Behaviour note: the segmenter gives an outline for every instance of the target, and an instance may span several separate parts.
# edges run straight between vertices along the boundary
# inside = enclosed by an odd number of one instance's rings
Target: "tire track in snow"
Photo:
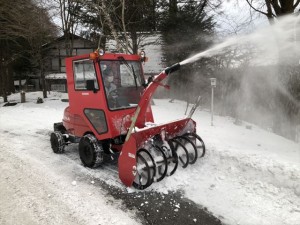
[[[0,151],[1,170],[6,172],[1,174],[1,196],[8,196],[1,203],[1,224],[16,224],[16,221],[25,221],[21,224],[64,224],[68,225],[79,224],[89,225],[108,224],[140,224],[140,222],[136,217],[134,211],[127,210],[125,213],[120,204],[113,201],[111,196],[107,195],[107,191],[93,185],[75,174],[73,170],[76,170],[77,163],[62,155],[56,155],[51,151],[50,144],[43,141],[39,142],[39,146],[34,146],[30,135],[25,135],[15,138],[15,134],[5,133],[0,135],[0,138],[11,141],[1,142]],[[75,179],[76,185],[71,184]],[[117,218],[114,213],[118,214]],[[17,207],[13,208],[15,204]]]

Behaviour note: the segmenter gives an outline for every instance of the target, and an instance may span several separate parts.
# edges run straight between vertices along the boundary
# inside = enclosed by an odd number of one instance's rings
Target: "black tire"
[[[60,154],[64,152],[64,149],[66,144],[63,136],[61,132],[57,131],[51,133],[50,138],[51,147],[54,153]]]
[[[103,161],[103,150],[102,145],[99,144],[97,139],[92,135],[91,134],[87,134],[80,139],[79,146],[79,155],[82,162],[84,166],[91,168],[95,168],[100,165]]]

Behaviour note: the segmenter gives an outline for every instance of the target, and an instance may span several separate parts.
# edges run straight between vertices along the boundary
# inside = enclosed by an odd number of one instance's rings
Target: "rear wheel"
[[[103,161],[103,150],[102,146],[98,143],[98,141],[93,135],[89,134],[87,134],[80,139],[79,146],[79,155],[81,160],[85,167],[94,168],[100,165]]]
[[[64,151],[65,146],[66,144],[63,136],[61,132],[57,131],[53,132],[52,132],[50,137],[51,147],[54,153],[63,153]]]

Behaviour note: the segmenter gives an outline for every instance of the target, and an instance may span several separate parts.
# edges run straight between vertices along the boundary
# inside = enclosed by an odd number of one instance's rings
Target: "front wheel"
[[[103,150],[102,145],[99,144],[97,139],[92,135],[91,134],[87,134],[80,139],[79,146],[79,155],[82,162],[84,166],[91,168],[94,168],[100,165],[103,161]]]

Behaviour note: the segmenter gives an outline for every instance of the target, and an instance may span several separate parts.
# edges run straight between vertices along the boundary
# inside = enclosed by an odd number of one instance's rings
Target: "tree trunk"
[[[116,30],[115,28],[109,12],[111,11],[107,10],[106,4],[105,1],[102,1],[101,8],[100,6],[102,13],[103,13],[106,20],[107,21],[107,25],[109,28],[110,29],[115,41],[116,41],[116,49],[119,53],[121,50],[121,46],[117,31]]]
[[[3,84],[3,94],[4,102],[8,102],[7,89],[8,82],[7,82],[9,74],[8,73],[8,66],[6,65],[4,69]]]
[[[14,78],[13,74],[13,70],[11,66],[9,66],[8,69],[8,81],[7,79],[8,85],[7,83],[8,88],[8,92],[11,93],[15,93]]]
[[[122,26],[125,39],[125,53],[128,53],[129,51],[129,42],[127,33],[126,29],[125,20],[125,0],[122,0]]]
[[[174,17],[176,17],[177,11],[178,13],[178,9],[177,2],[178,4],[177,0],[170,0],[169,3],[169,13],[171,18]]]
[[[42,79],[43,93],[43,98],[47,98],[47,89],[46,84],[45,77],[46,76],[42,75]]]
[[[43,98],[47,98],[47,89],[45,75],[43,65],[43,63],[41,63],[41,74],[42,84],[43,94]]]
[[[1,81],[2,85],[1,90],[2,90],[2,94],[4,101],[4,102],[8,102],[7,92],[6,85],[6,79],[7,73],[6,75],[6,70],[5,68],[1,68],[3,69],[1,75],[0,73],[2,80],[1,78],[2,83]]]
[[[134,54],[138,54],[138,45],[137,40],[138,42],[137,32],[135,31],[131,31],[132,46],[133,55]]]

